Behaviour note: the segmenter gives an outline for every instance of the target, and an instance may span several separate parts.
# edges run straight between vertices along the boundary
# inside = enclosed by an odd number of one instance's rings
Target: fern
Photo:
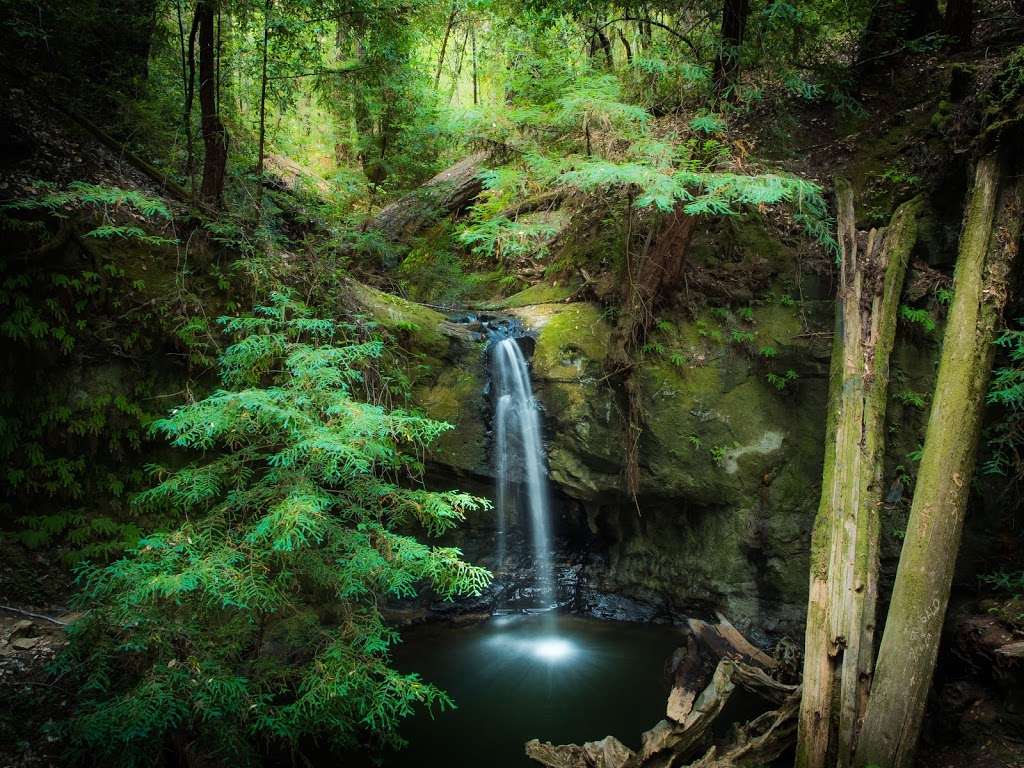
[[[930,313],[925,309],[918,309],[905,305],[901,305],[899,310],[901,318],[913,324],[918,326],[926,333],[933,333],[936,329],[936,324]]]

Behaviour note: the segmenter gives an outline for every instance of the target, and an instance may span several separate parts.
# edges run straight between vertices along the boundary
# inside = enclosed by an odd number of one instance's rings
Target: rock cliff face
[[[538,333],[532,368],[538,397],[545,406],[550,477],[592,537],[581,575],[580,606],[597,614],[678,616],[720,610],[748,626],[767,631],[786,630],[800,623],[804,604],[809,529],[817,503],[826,387],[827,347],[805,335],[796,310],[775,304],[756,308],[745,318],[708,313],[694,321],[663,317],[657,337],[638,372],[644,428],[640,436],[640,494],[635,502],[625,496],[622,472],[626,434],[623,396],[607,383],[603,363],[609,330],[597,307],[587,304],[525,306],[515,312]]]

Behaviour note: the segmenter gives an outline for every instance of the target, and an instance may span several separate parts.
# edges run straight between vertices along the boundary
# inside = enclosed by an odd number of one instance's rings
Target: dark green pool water
[[[421,715],[409,721],[402,730],[411,745],[404,751],[386,756],[385,766],[425,766],[510,768],[533,765],[524,755],[523,744],[533,737],[556,743],[583,742],[613,734],[629,746],[639,747],[639,736],[664,716],[668,685],[664,670],[666,660],[679,643],[679,632],[671,627],[600,621],[578,616],[541,615],[498,616],[483,624],[460,628],[429,626],[403,632],[405,639],[396,654],[396,665],[444,688],[455,700],[459,708],[436,715],[435,721]]]

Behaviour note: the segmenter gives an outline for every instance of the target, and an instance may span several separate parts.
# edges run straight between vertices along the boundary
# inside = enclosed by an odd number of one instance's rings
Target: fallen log
[[[720,750],[713,745],[702,758],[690,764],[689,768],[750,768],[769,764],[782,755],[795,739],[800,696],[798,691],[790,695],[779,709],[765,713],[740,728],[732,746]]]
[[[633,751],[612,736],[608,736],[599,741],[585,743],[582,747],[577,745],[555,746],[548,742],[540,742],[536,738],[526,743],[526,755],[547,768],[638,768],[639,764]]]
[[[483,190],[483,181],[480,174],[493,153],[486,151],[479,151],[461,160],[432,178],[422,186],[383,208],[364,224],[364,230],[376,230],[387,240],[404,243],[423,231],[443,216],[458,212],[469,206]]]
[[[750,643],[724,616],[718,615],[718,624],[692,619],[685,647],[678,649],[671,659],[672,688],[666,708],[667,717],[641,735],[641,749],[636,753],[613,736],[581,745],[556,745],[534,739],[525,745],[526,756],[548,768],[686,768],[749,768],[767,763],[776,758],[795,742],[801,686],[786,684],[772,677],[769,671],[780,667],[779,662]],[[714,724],[738,688],[776,707],[733,729],[730,738],[713,743]],[[708,660],[718,658],[712,673]]]
[[[739,658],[749,664],[769,669],[779,666],[776,660],[753,645],[722,615],[717,613],[718,623],[713,625],[698,619],[689,619],[687,624],[700,641],[718,656]]]
[[[601,741],[557,746],[534,739],[526,744],[526,756],[549,768],[657,768],[682,765],[680,761],[694,756],[702,748],[707,748],[703,756],[690,765],[694,768],[719,768],[752,766],[768,762],[781,754],[793,743],[796,731],[796,715],[800,699],[799,687],[783,684],[769,677],[763,669],[730,659],[724,659],[719,662],[711,681],[700,693],[692,698],[692,705],[680,721],[663,720],[641,736],[641,752],[636,753],[610,735]],[[778,709],[767,712],[735,730],[733,738],[727,744],[706,746],[712,727],[738,687],[779,704]]]

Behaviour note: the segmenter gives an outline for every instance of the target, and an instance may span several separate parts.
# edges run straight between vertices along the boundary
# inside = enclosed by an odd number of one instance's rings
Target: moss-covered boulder
[[[454,428],[443,434],[431,447],[427,457],[429,461],[448,467],[457,473],[483,476],[488,474],[485,384],[484,346],[474,335],[431,308],[401,298],[353,281],[350,292],[355,303],[394,337],[407,355],[406,368],[412,387],[412,399],[429,417],[452,424]]]

